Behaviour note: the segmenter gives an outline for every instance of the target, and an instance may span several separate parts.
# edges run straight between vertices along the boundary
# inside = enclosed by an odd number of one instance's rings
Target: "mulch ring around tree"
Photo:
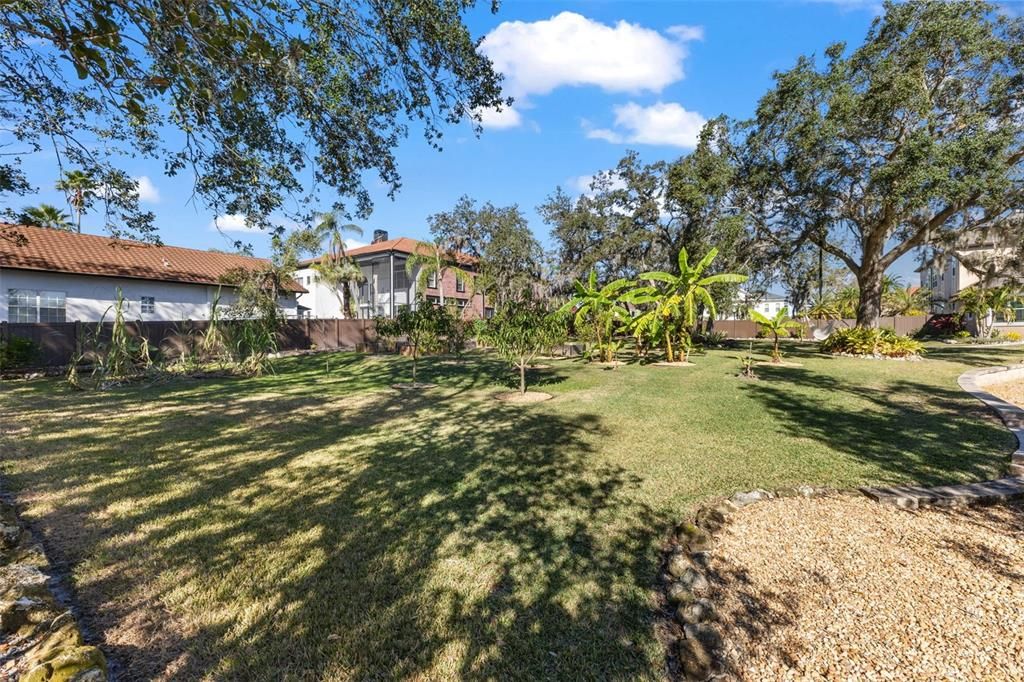
[[[760,361],[755,363],[755,365],[760,366],[788,367],[803,367],[802,363],[793,362],[789,361],[783,361],[775,362],[768,360],[770,361]]]
[[[693,367],[697,364],[687,361],[676,361],[672,362],[664,361],[656,361],[658,362],[649,363],[653,366],[664,367]]]
[[[536,391],[528,391],[524,393],[517,391],[510,391],[495,394],[495,399],[504,402],[519,404],[525,404],[541,402],[551,399],[553,396],[547,393]]]
[[[396,383],[391,385],[392,388],[399,390],[415,390],[433,388],[437,386],[437,384],[431,383],[413,382],[415,383]]]

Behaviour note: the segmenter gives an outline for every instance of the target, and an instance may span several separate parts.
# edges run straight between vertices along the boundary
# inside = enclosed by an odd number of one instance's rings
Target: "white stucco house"
[[[214,299],[227,306],[233,299],[233,288],[222,281],[223,276],[236,269],[263,269],[268,263],[263,259],[171,246],[161,246],[97,235],[81,234],[36,227],[4,225],[5,233],[16,233],[24,239],[0,238],[0,322],[19,323],[93,322],[109,316],[119,288],[126,303],[126,315],[132,320],[155,321],[208,320]],[[299,316],[297,295],[306,291],[296,282],[289,282],[287,291],[280,296],[279,303],[286,317]]]
[[[775,293],[767,292],[760,295],[753,295],[741,290],[729,310],[720,311],[719,319],[728,320],[745,320],[750,318],[749,310],[755,310],[765,316],[771,318],[775,316],[779,310],[790,307],[785,296]]]

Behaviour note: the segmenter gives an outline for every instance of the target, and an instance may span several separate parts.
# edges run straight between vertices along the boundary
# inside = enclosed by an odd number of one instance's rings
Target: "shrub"
[[[891,329],[853,328],[836,330],[820,344],[820,351],[835,354],[866,355],[880,355],[886,357],[905,357],[919,355],[924,352],[923,345],[915,339],[897,335]]]
[[[948,314],[934,315],[928,319],[924,326],[914,335],[918,338],[948,338],[963,330],[962,320],[958,315]]]
[[[967,339],[972,338],[972,334],[967,330],[959,330],[953,334],[953,337],[959,339]]]
[[[729,345],[730,340],[725,332],[712,330],[713,331],[708,331],[698,336],[697,340],[702,344],[709,347],[720,347]]]
[[[1007,331],[1003,336],[1004,339],[1011,342],[1019,342],[1022,338],[1021,334],[1015,331]]]
[[[18,337],[10,337],[12,338],[0,340],[0,369],[4,369],[29,365],[34,361],[38,354],[38,347],[31,340]]]

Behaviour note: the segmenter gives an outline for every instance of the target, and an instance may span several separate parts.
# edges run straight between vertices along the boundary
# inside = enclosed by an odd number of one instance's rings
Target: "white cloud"
[[[349,238],[344,239],[345,248],[348,250],[357,248],[368,245],[368,243]]]
[[[609,26],[572,12],[563,12],[549,19],[533,22],[513,21],[503,22],[484,37],[480,49],[505,77],[504,86],[509,95],[521,98],[531,94],[546,94],[559,87],[593,85],[610,92],[659,91],[684,77],[683,61],[687,54],[686,42],[697,39],[703,32],[697,27],[676,26],[668,30],[668,35],[625,21]]]
[[[668,28],[666,32],[683,42],[700,41],[704,39],[704,30],[702,26],[680,25],[676,25]]]
[[[593,128],[588,120],[582,122],[588,138],[599,139],[618,144],[622,143],[664,145],[691,148],[696,146],[700,130],[706,122],[705,118],[697,112],[689,111],[677,103],[658,102],[647,107],[632,102],[614,108],[615,116],[614,128]]]
[[[500,111],[496,109],[482,109],[477,112],[481,117],[481,124],[484,129],[507,129],[517,127],[523,122],[520,112],[513,107],[505,106]]]
[[[597,173],[569,177],[566,182],[566,186],[573,192],[579,195],[593,196],[595,191],[591,186],[598,174]],[[610,179],[608,187],[613,190],[626,188],[626,183],[624,179],[617,175],[613,175]]]
[[[215,231],[226,232],[251,233],[257,233],[262,231],[258,226],[250,226],[246,224],[245,216],[241,214],[226,214],[215,217],[210,224],[210,229]]]
[[[146,203],[159,203],[161,199],[160,194],[158,189],[147,175],[136,178],[139,200]]]

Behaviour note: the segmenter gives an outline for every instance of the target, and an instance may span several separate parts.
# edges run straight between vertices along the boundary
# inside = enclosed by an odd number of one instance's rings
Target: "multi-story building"
[[[363,282],[350,288],[355,314],[360,319],[371,319],[378,316],[391,317],[403,306],[415,305],[417,300],[417,282],[421,279],[418,267],[411,272],[407,266],[410,256],[416,253],[428,255],[435,249],[433,245],[411,238],[402,237],[391,239],[386,231],[375,230],[372,244],[348,250],[346,253],[362,271]],[[476,271],[476,260],[469,256],[458,255],[459,267],[468,277],[464,277],[451,268],[446,268],[440,279],[435,272],[424,282],[423,297],[430,303],[453,303],[463,309],[466,317],[487,317],[493,313],[481,292],[474,291],[473,281]],[[321,259],[315,258],[301,263],[294,276],[307,291],[299,296],[299,304],[310,318],[345,318],[342,308],[342,297],[337,289],[319,281],[313,265]]]

